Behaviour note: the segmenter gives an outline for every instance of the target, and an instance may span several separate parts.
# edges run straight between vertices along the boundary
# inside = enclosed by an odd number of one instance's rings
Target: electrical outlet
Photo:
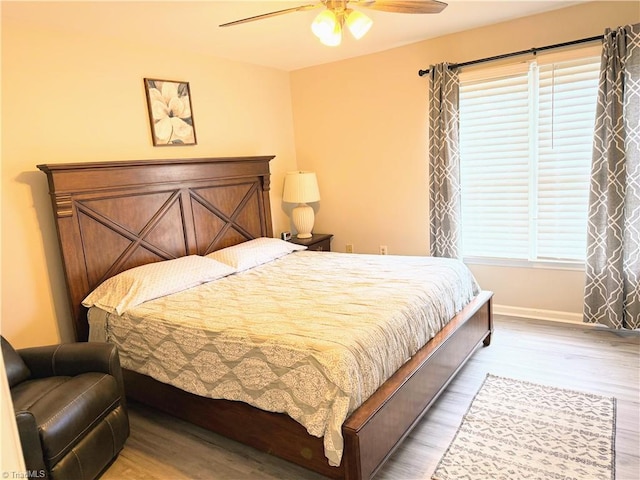
[[[353,244],[346,244],[345,248],[345,252],[348,253],[353,253]]]
[[[382,255],[387,255],[388,253],[388,247],[385,245],[380,245],[379,249],[379,253]]]

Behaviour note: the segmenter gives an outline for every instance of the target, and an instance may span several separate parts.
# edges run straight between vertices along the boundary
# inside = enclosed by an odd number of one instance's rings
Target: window
[[[591,48],[589,56],[567,60],[544,61],[539,59],[525,64],[460,74],[460,155],[461,167],[463,254],[467,259],[480,257],[532,262],[584,262],[586,250],[586,233],[589,180],[600,61]]]

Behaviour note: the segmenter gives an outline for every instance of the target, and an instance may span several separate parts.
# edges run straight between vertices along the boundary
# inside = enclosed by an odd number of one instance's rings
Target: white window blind
[[[466,78],[461,74],[460,103],[460,126],[463,253],[464,257],[485,257],[535,261],[584,261],[586,246],[586,229],[589,179],[599,66],[599,57],[590,57],[545,64],[534,62],[516,68],[487,70],[484,76],[476,72]]]

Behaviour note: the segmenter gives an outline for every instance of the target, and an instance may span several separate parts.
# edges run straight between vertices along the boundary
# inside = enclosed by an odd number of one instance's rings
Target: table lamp
[[[288,172],[285,177],[284,184],[283,201],[298,204],[292,211],[292,220],[295,227],[298,232],[297,238],[310,238],[314,223],[314,209],[306,203],[319,201],[320,197],[317,180],[315,172],[301,171]]]

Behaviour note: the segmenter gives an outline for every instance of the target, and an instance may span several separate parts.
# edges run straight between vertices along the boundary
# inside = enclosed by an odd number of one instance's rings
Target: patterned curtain
[[[429,182],[430,200],[430,254],[434,256],[456,258],[461,257],[460,244],[460,194],[458,110],[459,106],[459,83],[457,71],[449,69],[447,63],[430,67],[429,112],[429,136],[430,140],[429,153],[430,178]]]
[[[640,24],[618,28],[615,32],[607,30],[604,37],[594,141],[588,226],[584,322],[604,324],[617,329],[640,329]]]

